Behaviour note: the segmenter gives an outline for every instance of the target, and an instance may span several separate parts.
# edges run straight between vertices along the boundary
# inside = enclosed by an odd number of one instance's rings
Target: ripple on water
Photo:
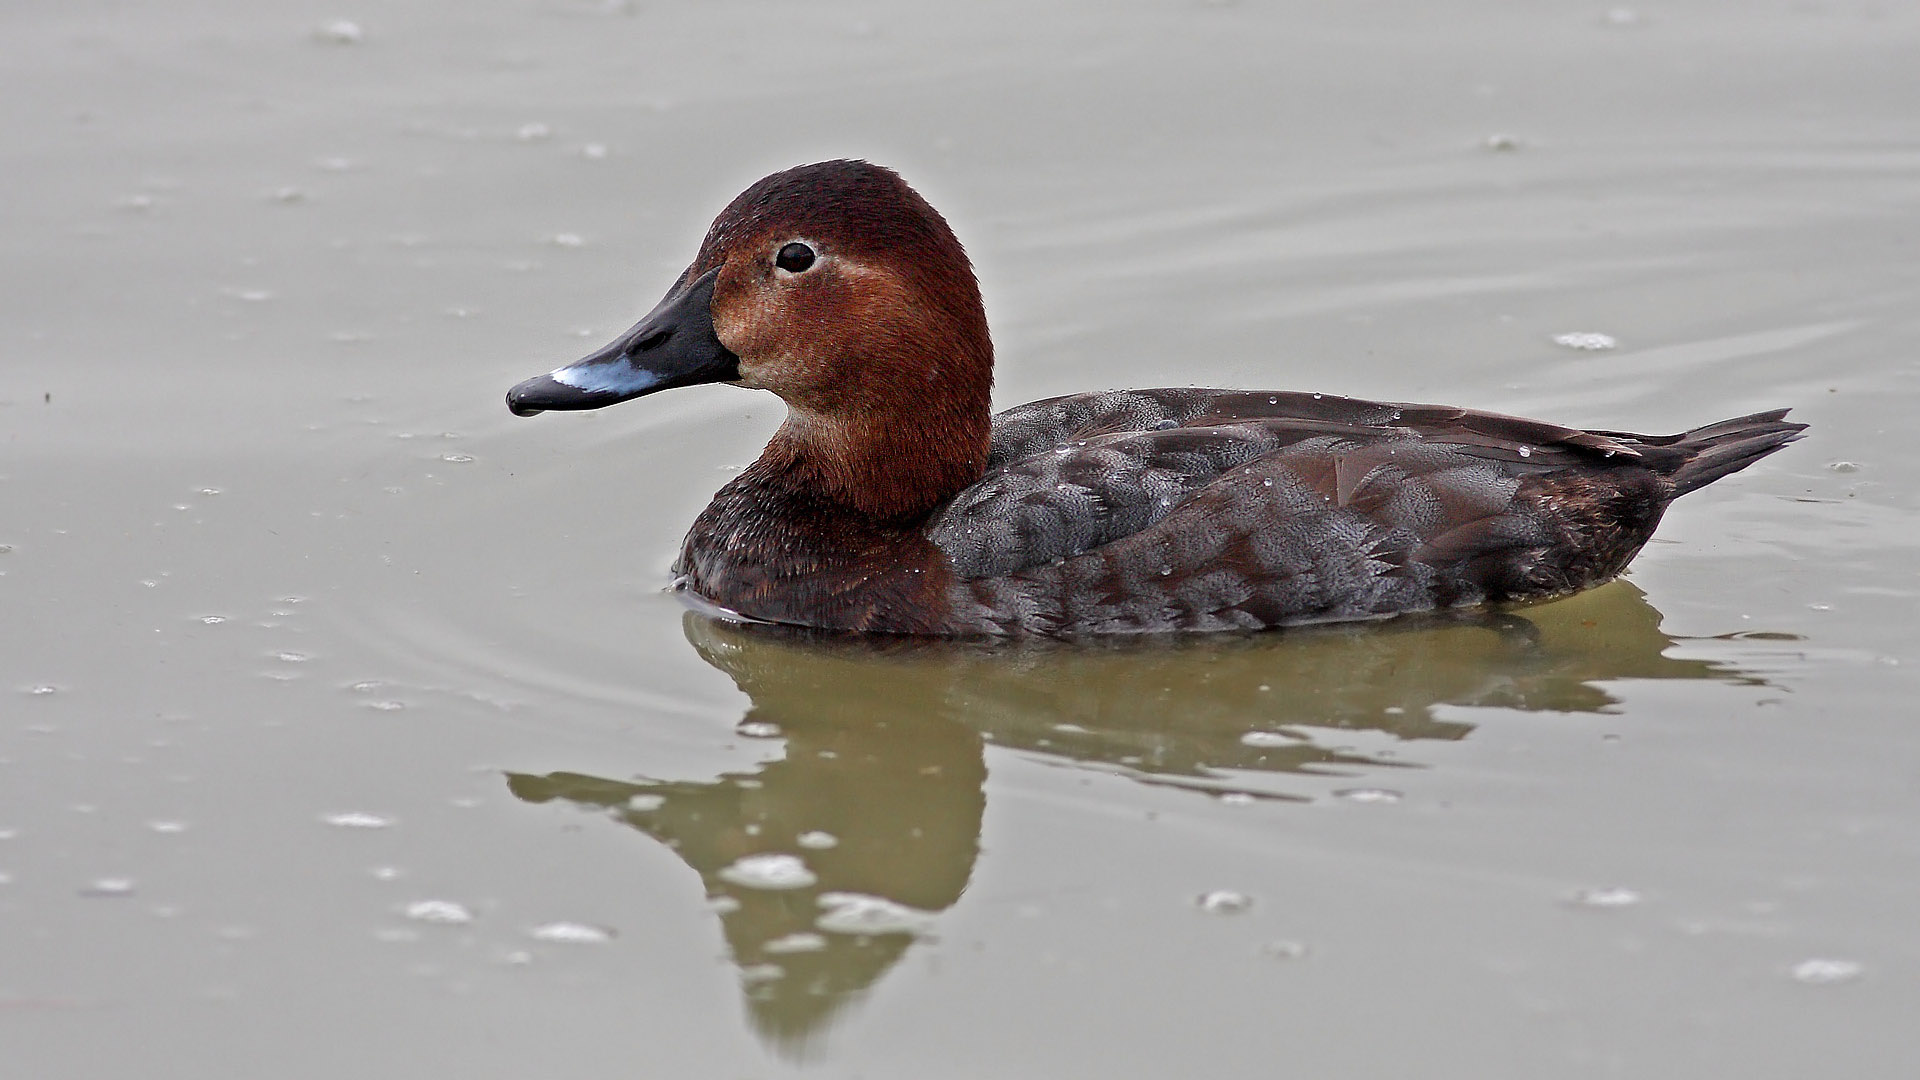
[[[933,913],[907,906],[883,897],[852,892],[828,892],[821,895],[817,901],[826,911],[815,920],[816,929],[830,933],[857,935],[922,934],[932,927]]]
[[[817,877],[798,856],[781,853],[768,853],[741,857],[720,871],[718,875],[721,879],[744,887],[766,890],[792,889],[809,887],[817,882]]]

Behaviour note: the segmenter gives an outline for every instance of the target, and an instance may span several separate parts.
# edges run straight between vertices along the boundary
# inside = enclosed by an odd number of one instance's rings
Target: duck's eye
[[[800,273],[812,266],[816,258],[815,252],[809,245],[799,242],[792,242],[783,246],[776,255],[775,264],[778,268],[793,273]]]

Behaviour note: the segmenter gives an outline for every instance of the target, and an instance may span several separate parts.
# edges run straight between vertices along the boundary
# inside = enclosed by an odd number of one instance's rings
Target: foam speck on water
[[[796,838],[796,843],[803,848],[818,850],[830,849],[838,845],[839,841],[837,837],[830,833],[818,830],[811,830],[800,834]]]
[[[919,934],[931,928],[934,917],[932,913],[907,906],[883,897],[849,892],[830,892],[820,895],[818,902],[826,911],[816,919],[815,926],[824,932],[853,935]]]
[[[1213,890],[1202,894],[1196,898],[1196,905],[1203,911],[1210,914],[1234,914],[1246,911],[1252,906],[1253,900],[1247,894],[1232,890]]]
[[[363,829],[378,829],[390,827],[394,822],[393,818],[373,813],[357,811],[324,814],[320,820],[327,825],[340,828]]]
[[[1356,803],[1377,804],[1395,803],[1401,800],[1403,796],[1400,792],[1382,788],[1350,788],[1333,792],[1334,796],[1343,800]]]
[[[1243,734],[1239,740],[1245,746],[1256,748],[1272,748],[1292,746],[1300,741],[1283,733],[1271,731],[1250,731]]]
[[[429,923],[447,925],[463,925],[473,921],[473,914],[466,906],[454,901],[434,899],[425,899],[410,903],[402,910],[405,917],[412,920]]]
[[[827,946],[827,939],[820,934],[808,932],[796,932],[767,941],[763,946],[764,951],[771,954],[784,954],[823,951]]]
[[[1601,351],[1614,349],[1617,345],[1617,339],[1605,333],[1586,331],[1560,333],[1552,338],[1553,342],[1564,347],[1584,351]]]
[[[357,23],[350,20],[335,20],[324,25],[315,31],[315,35],[319,40],[333,44],[344,45],[360,44],[364,39],[365,35],[364,29]]]
[[[804,888],[817,883],[817,877],[798,856],[780,853],[743,856],[718,872],[720,879],[745,887],[766,890],[778,890]]]
[[[745,721],[736,726],[736,733],[744,737],[753,738],[777,738],[782,736],[783,732],[779,724],[763,721]]]
[[[569,944],[601,944],[612,940],[615,935],[611,929],[588,924],[566,921],[556,921],[531,928],[529,935],[539,941]]]
[[[666,804],[666,798],[662,795],[647,793],[632,795],[627,801],[627,808],[632,811],[639,812],[648,812],[659,809]]]
[[[1615,886],[1579,890],[1569,898],[1571,903],[1579,906],[1599,908],[1616,908],[1637,905],[1644,899],[1641,893],[1631,888]]]
[[[1813,985],[1825,985],[1851,981],[1860,977],[1865,970],[1862,964],[1854,960],[1823,958],[1811,958],[1794,965],[1790,972],[1792,978],[1801,983]]]
[[[132,879],[121,877],[104,877],[96,879],[80,890],[80,896],[92,898],[120,898],[132,896],[136,888]]]

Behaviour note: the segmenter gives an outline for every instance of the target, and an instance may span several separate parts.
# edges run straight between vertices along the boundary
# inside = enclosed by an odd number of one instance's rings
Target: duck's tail
[[[1684,457],[1670,475],[1676,498],[1738,471],[1800,437],[1808,425],[1784,420],[1788,409],[1777,409],[1726,420],[1685,432],[1670,445],[1670,449],[1683,453]]]

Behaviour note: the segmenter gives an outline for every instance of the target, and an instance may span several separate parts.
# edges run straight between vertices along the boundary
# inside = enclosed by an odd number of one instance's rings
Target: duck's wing
[[[1207,492],[1207,513],[1190,527],[1217,531],[1246,517],[1239,502],[1258,509],[1263,528],[1279,534],[1317,521],[1374,534],[1369,543],[1441,555],[1452,546],[1469,543],[1473,525],[1499,515],[1511,504],[1520,479],[1583,462],[1632,463],[1655,445],[1642,437],[1579,430],[1525,419],[1444,406],[1383,403],[1316,394],[1175,388],[1077,395],[1034,402],[996,416],[987,474],[936,515],[927,531],[963,579],[992,578],[1073,558],[1141,533]]]

